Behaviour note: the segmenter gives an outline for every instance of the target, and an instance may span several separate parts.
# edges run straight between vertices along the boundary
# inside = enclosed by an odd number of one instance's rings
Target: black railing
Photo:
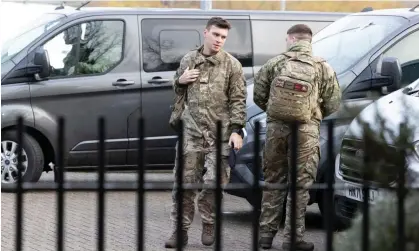
[[[144,173],[144,119],[139,119],[138,133],[139,137],[138,154],[138,182],[105,182],[105,148],[106,140],[104,118],[98,119],[99,154],[98,183],[92,182],[65,182],[64,167],[65,125],[65,118],[59,118],[58,129],[57,182],[48,182],[28,183],[22,181],[22,147],[24,127],[23,119],[19,117],[17,123],[18,145],[18,178],[15,184],[2,186],[2,192],[16,192],[17,199],[16,214],[16,251],[22,251],[22,243],[23,193],[33,192],[56,191],[58,200],[57,215],[58,220],[57,229],[57,250],[64,250],[64,193],[68,191],[77,192],[96,191],[98,195],[98,216],[97,221],[99,232],[97,242],[97,250],[104,250],[104,238],[105,209],[104,196],[107,191],[136,191],[138,198],[138,223],[138,237],[137,250],[144,250],[144,213],[145,203],[144,194],[148,191],[159,191],[172,189],[172,184],[145,182]],[[221,122],[217,122],[216,185],[200,184],[183,184],[183,148],[179,147],[177,163],[179,167],[175,182],[178,205],[177,209],[178,215],[177,221],[178,239],[182,240],[181,229],[183,210],[182,203],[185,190],[206,188],[215,190],[216,194],[215,201],[216,211],[215,250],[222,250],[221,233],[221,203],[223,190],[251,190],[260,199],[259,195],[262,190],[283,189],[289,189],[291,196],[291,250],[295,250],[296,240],[296,199],[296,190],[303,188],[296,185],[297,175],[297,157],[298,123],[293,124],[291,136],[291,180],[289,185],[271,184],[260,184],[260,143],[260,125],[257,121],[255,125],[254,156],[254,179],[253,184],[231,184],[221,185],[221,126]],[[307,189],[327,189],[323,200],[325,212],[324,217],[327,237],[326,244],[326,251],[333,250],[334,202],[333,195],[335,189],[345,189],[345,187],[334,185],[334,154],[333,129],[334,123],[332,119],[328,124],[328,166],[326,172],[326,183],[313,185]],[[404,207],[405,192],[405,168],[400,168],[397,190],[398,200],[398,251],[405,251]],[[363,238],[360,244],[363,251],[369,251],[369,191],[372,184],[366,181],[363,184],[364,200],[362,210],[363,216]],[[253,209],[253,239],[252,250],[258,250],[259,207],[257,202]],[[183,130],[179,130],[178,145],[183,146]],[[378,187],[386,189],[393,189],[392,187],[383,185]],[[183,246],[179,245],[176,250],[182,250]],[[181,120],[179,129],[184,128]],[[368,162],[368,153],[364,161]],[[398,163],[404,166],[404,160]]]

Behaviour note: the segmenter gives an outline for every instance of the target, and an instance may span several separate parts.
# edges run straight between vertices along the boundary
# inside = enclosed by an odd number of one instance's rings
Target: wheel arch
[[[52,170],[49,165],[49,163],[53,162],[54,163],[56,159],[56,152],[53,145],[47,137],[40,131],[33,127],[26,125],[24,125],[24,132],[28,133],[31,136],[40,144],[43,153],[44,161],[44,166],[43,170],[46,171],[50,171]],[[15,125],[11,125],[6,127],[2,128],[2,136],[6,131],[10,131],[13,130],[17,131],[17,126]]]

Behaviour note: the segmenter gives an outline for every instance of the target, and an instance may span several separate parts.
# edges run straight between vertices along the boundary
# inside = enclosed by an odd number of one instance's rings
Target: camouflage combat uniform
[[[115,63],[100,51],[100,47],[95,47],[94,48],[90,41],[89,43],[80,43],[78,46],[73,44],[71,49],[68,53],[63,60],[64,66],[62,69],[54,69],[52,73],[53,76],[69,76],[91,74],[102,73],[106,71],[115,64]]]
[[[197,50],[191,51],[183,57],[174,79],[174,88],[176,95],[183,95],[187,91],[186,105],[181,118],[184,124],[184,142],[183,146],[184,160],[184,183],[198,183],[202,181],[207,184],[215,184],[216,170],[216,126],[217,120],[222,120],[222,151],[221,156],[222,184],[228,183],[230,176],[230,168],[228,164],[228,157],[230,150],[228,142],[233,129],[239,129],[245,126],[246,113],[245,108],[246,92],[245,79],[240,62],[228,53],[222,50],[213,56],[207,57],[200,53],[203,48],[202,46]],[[213,226],[215,215],[214,191],[202,190],[198,198],[198,208],[204,225]],[[195,210],[194,199],[197,192],[189,190],[184,192],[184,207],[182,229],[187,232],[193,219]],[[178,80],[186,68],[192,64],[201,72],[195,83],[183,86],[178,84]],[[172,195],[173,200],[171,218],[175,229],[177,220],[177,209],[176,192],[174,188]],[[175,179],[176,175],[177,165],[174,169]],[[201,176],[205,167],[205,175]]]
[[[320,123],[323,117],[327,116],[334,112],[338,109],[341,98],[340,88],[334,71],[327,63],[323,62],[323,67],[317,67],[323,69],[317,69],[321,80],[318,84],[320,97],[323,101],[313,114],[311,122],[304,124],[300,124],[299,131],[297,168],[297,186],[310,186],[314,181],[316,176],[320,155],[319,145]],[[267,183],[278,183],[287,184],[289,172],[290,142],[291,127],[289,124],[267,117],[267,129],[266,142],[263,153],[263,166],[264,178]],[[266,236],[273,238],[278,230],[282,215],[284,198],[286,194],[285,190],[263,191],[260,225],[261,237]],[[254,101],[262,110],[266,111],[269,97],[271,81],[278,75],[287,56],[281,54],[276,57],[269,60],[260,70],[256,76],[254,82]],[[307,204],[309,200],[309,194],[307,190],[297,190],[296,231],[296,242],[302,241],[305,228],[305,213]],[[296,42],[290,47],[288,51],[308,54],[312,55],[311,42],[301,40]],[[289,241],[290,235],[290,227],[291,201],[290,194],[288,194],[284,235],[285,242]]]

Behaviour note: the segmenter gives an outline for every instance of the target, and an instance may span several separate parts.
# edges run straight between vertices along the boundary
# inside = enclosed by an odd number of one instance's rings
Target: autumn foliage
[[[411,7],[419,3],[419,1],[398,1],[396,0],[378,1],[312,1],[287,0],[286,3],[285,9],[291,11],[314,11],[337,12],[358,12],[366,7],[371,7],[375,9],[402,8]],[[92,1],[88,6],[105,6],[134,7],[157,8],[200,8],[200,1],[183,1],[171,0],[167,1],[161,0],[163,1]],[[224,9],[247,10],[281,10],[281,1],[240,1],[234,0],[226,1],[212,0],[212,9]]]

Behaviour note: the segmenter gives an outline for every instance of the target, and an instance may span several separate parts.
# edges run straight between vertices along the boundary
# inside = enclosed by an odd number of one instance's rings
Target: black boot
[[[270,249],[272,246],[272,244],[275,234],[269,233],[261,233],[260,236],[259,242],[259,246],[263,249]]]
[[[178,232],[174,231],[171,236],[165,243],[165,248],[177,248],[177,233]],[[188,242],[188,236],[187,231],[182,231],[182,246],[186,246]]]
[[[314,244],[310,242],[300,241],[301,242],[297,242],[295,246],[296,247],[295,251],[310,251],[314,250]],[[283,250],[290,250],[291,246],[291,243],[287,242],[284,242],[282,246]]]

